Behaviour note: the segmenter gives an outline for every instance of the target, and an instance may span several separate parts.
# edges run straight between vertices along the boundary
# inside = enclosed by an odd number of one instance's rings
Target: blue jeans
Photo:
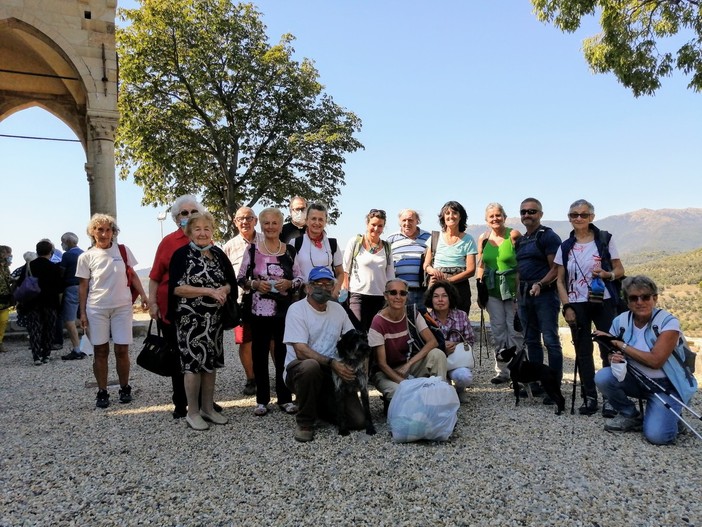
[[[558,331],[558,320],[560,303],[555,289],[546,291],[538,296],[524,295],[519,297],[519,314],[523,328],[523,334],[527,345],[528,357],[531,362],[543,364],[544,352],[541,340],[542,335],[548,354],[548,365],[558,373],[561,378],[563,373],[563,354]]]
[[[634,403],[629,397],[646,398],[646,408],[643,423],[643,434],[650,443],[662,445],[672,443],[676,438],[678,431],[678,417],[670,410],[665,407],[659,396],[679,414],[682,408],[681,404],[665,393],[652,394],[640,384],[638,380],[629,372],[621,383],[613,375],[609,366],[598,371],[595,376],[595,383],[602,394],[621,415],[628,417],[636,417],[639,413]],[[667,378],[655,379],[655,381],[679,398],[678,394]]]

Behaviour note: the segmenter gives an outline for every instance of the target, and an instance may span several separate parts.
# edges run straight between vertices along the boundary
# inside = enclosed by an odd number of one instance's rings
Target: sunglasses
[[[406,297],[408,295],[408,291],[406,290],[386,290],[385,293],[392,296],[397,296],[398,294],[402,297]]]
[[[628,297],[628,301],[632,303],[634,303],[640,300],[644,302],[646,302],[650,301],[653,295],[651,294],[644,294],[640,295],[629,295]]]
[[[370,215],[376,215],[382,218],[384,218],[386,217],[386,213],[384,210],[380,209],[370,209],[369,214]]]
[[[572,212],[568,214],[568,218],[573,219],[580,218],[585,219],[589,218],[592,214],[588,212],[579,213],[573,212]]]
[[[194,210],[189,210],[191,211],[186,210],[182,210],[179,214],[182,216],[186,217],[190,215],[191,214],[196,214],[200,212],[200,211],[196,209]]]
[[[522,209],[520,210],[520,214],[521,216],[528,215],[534,215],[541,211],[537,210],[539,209]]]

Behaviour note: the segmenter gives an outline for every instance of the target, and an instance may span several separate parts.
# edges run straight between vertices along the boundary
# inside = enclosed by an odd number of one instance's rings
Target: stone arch
[[[21,0],[10,5],[0,6],[0,121],[17,112],[35,106],[44,109],[64,122],[76,135],[83,145],[86,155],[85,169],[90,188],[90,213],[103,212],[116,215],[114,140],[118,117],[117,106],[117,63],[115,45],[115,18],[116,0],[80,0],[56,2],[46,2],[42,0]]]

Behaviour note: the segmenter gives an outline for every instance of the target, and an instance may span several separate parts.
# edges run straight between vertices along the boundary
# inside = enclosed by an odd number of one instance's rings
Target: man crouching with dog
[[[355,329],[342,305],[334,301],[330,302],[336,278],[329,268],[320,266],[312,269],[309,273],[306,298],[295,303],[287,311],[283,342],[288,346],[285,362],[285,381],[291,391],[296,394],[299,411],[296,416],[297,425],[294,437],[297,441],[308,442],[314,439],[314,423],[318,417],[330,422],[336,422],[335,390],[332,372],[347,384],[356,380],[356,371],[338,360],[337,343],[342,335]],[[344,403],[346,411],[346,425],[353,430],[366,428],[366,417],[356,391],[346,390]]]

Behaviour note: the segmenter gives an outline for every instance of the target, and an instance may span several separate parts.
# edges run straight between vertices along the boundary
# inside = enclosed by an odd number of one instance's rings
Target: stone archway
[[[118,120],[117,101],[117,63],[115,47],[115,20],[116,0],[80,0],[53,2],[42,0],[18,0],[9,5],[0,5],[0,121],[21,110],[35,106],[45,109],[66,123],[74,132],[83,145],[86,155],[85,168],[90,189],[90,213],[100,212],[116,215],[114,138]]]

